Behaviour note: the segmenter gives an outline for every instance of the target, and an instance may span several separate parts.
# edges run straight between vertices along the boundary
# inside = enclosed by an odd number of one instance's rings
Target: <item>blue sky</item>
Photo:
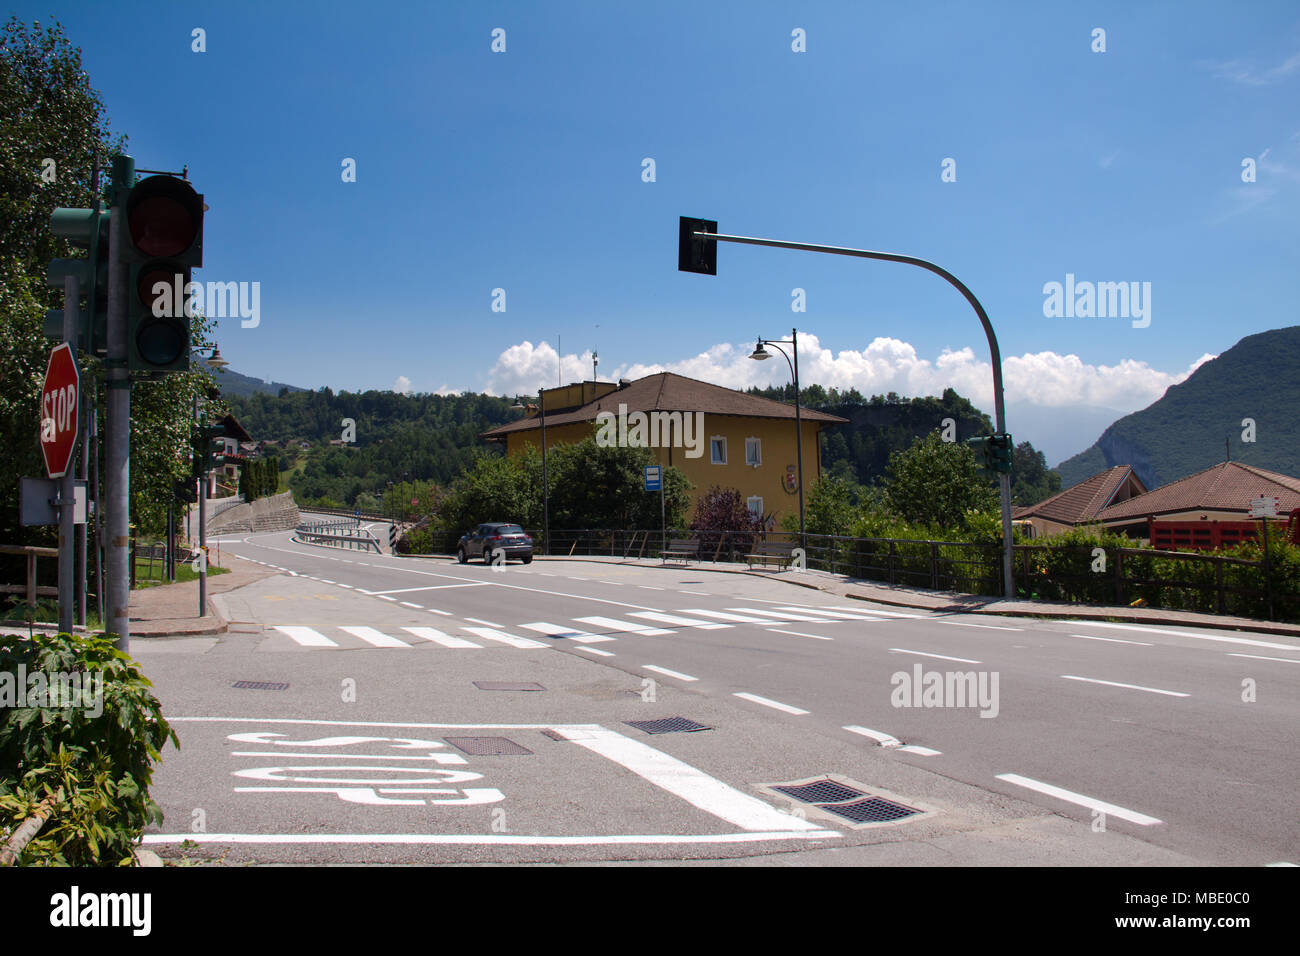
[[[185,165],[209,204],[201,280],[261,283],[259,325],[224,320],[217,341],[237,371],[309,387],[518,391],[556,382],[558,335],[565,381],[590,376],[590,348],[599,348],[601,377],[668,368],[731,385],[785,381],[785,363],[744,361],[752,338],[800,332],[802,379],[878,392],[935,393],[950,384],[991,412],[987,345],[971,308],[940,279],[908,266],[724,244],[716,279],[676,272],[677,216],[714,217],[724,232],[887,250],[934,259],[966,282],[985,305],[1001,340],[1013,432],[1064,454],[1083,449],[1118,412],[1146,406],[1197,363],[1252,333],[1298,322],[1300,157],[1300,8],[1291,2],[1106,4],[620,3],[70,3],[11,3],[24,20],[60,18],[140,167],[171,169]],[[1150,325],[1138,329],[1124,317],[1044,317],[1044,285],[1070,274],[1078,281],[1150,283]],[[206,53],[191,51],[193,28],[206,30]],[[343,159],[356,159],[356,183],[341,181]],[[506,52],[491,52],[493,28],[505,29]],[[805,289],[806,312],[791,311],[793,288]],[[1244,158],[1256,161],[1256,182],[1241,181]],[[506,312],[492,311],[493,289],[505,289]],[[956,182],[940,180],[946,158],[956,160]],[[1105,52],[1092,52],[1094,28],[1105,29]],[[806,31],[806,52],[792,51],[794,29]],[[642,181],[644,159],[654,159],[655,182]]]

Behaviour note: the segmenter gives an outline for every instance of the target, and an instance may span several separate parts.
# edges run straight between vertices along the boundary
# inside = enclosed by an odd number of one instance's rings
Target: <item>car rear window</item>
[[[498,533],[503,534],[523,534],[523,529],[518,525],[502,525],[497,530]]]

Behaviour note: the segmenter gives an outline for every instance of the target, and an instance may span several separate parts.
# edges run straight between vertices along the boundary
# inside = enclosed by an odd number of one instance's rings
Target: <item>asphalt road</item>
[[[936,614],[853,601],[761,577],[690,568],[547,559],[498,567],[325,549],[293,543],[285,533],[224,539],[221,550],[265,567],[267,578],[218,598],[232,630],[219,638],[138,640],[133,645],[182,738],[181,751],[167,751],[153,790],[168,818],[148,839],[163,853],[271,861],[742,859],[752,862],[1241,865],[1300,862],[1297,719],[1300,714],[1300,643],[1284,638],[1210,630]],[[825,778],[920,812],[865,827],[770,787]],[[675,716],[706,724],[708,731],[650,735],[623,722]],[[461,737],[501,737],[530,753],[475,755],[455,745]],[[473,681],[537,682],[540,691],[480,689]],[[239,680],[288,685],[282,689],[237,688]]]

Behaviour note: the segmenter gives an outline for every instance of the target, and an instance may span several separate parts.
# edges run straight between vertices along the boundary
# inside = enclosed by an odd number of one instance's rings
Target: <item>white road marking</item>
[[[698,680],[698,678],[688,675],[666,668],[654,665],[642,665],[643,669],[659,673],[674,678],[689,682],[693,682]]]
[[[443,616],[452,616],[450,612],[445,611],[433,608],[426,608],[429,612]]]
[[[753,694],[742,692],[737,692],[732,695],[765,706],[769,707],[794,715],[807,715],[809,711],[795,707]]]
[[[340,629],[377,647],[392,647],[411,648],[409,644],[399,639],[383,633],[372,627],[366,626],[340,626]]]
[[[573,640],[576,642],[586,644],[613,641],[612,637],[591,634],[587,632],[545,622],[536,622],[519,625],[521,627],[556,638]]]
[[[700,629],[725,629],[734,625],[723,623],[717,623],[696,619],[681,617],[658,612],[631,612],[628,616],[684,627],[692,627]]]
[[[549,645],[530,639],[513,635],[506,632],[486,627],[463,627],[461,628],[482,638],[494,641],[518,648],[543,648]]]
[[[380,599],[396,603],[396,599],[385,595],[376,595]]]
[[[779,633],[827,641],[833,641],[831,637],[808,634],[803,632],[797,632],[774,627],[769,627],[769,631]]]
[[[867,612],[873,615],[877,615],[887,617],[920,619],[926,616],[922,615],[889,611],[870,608]],[[843,610],[863,610],[860,608],[855,608],[847,606],[829,606],[834,609]]]
[[[935,622],[956,626],[1013,631],[1022,631],[1025,629],[1016,627],[979,624],[953,621],[937,618]]]
[[[336,647],[340,645],[310,627],[296,626],[274,626],[274,629],[284,634],[303,646]]]
[[[403,601],[398,603],[404,606],[416,609],[423,609],[422,606],[409,602]]]
[[[748,831],[805,831],[822,828],[794,815],[782,813],[767,803],[734,788],[692,766],[638,741],[598,726],[587,729],[556,727],[556,731],[580,746],[615,762],[666,791],[672,793],[704,811]]]
[[[1256,655],[1231,652],[1226,656],[1231,656],[1272,661],[1294,663],[1300,664],[1300,659],[1267,657]]]
[[[981,661],[951,656],[899,648],[889,648],[893,652],[903,653],[963,663],[976,664],[981,664]]]
[[[1106,814],[1143,826],[1158,824],[1164,822],[1159,819],[1106,802],[1039,781],[1016,774],[996,774],[998,779],[1093,810],[1098,810]]]
[[[932,756],[943,755],[940,751],[917,745],[904,745],[898,748],[899,752],[903,752],[912,753],[921,756]]]
[[[478,624],[493,628],[500,628],[502,625],[489,621],[466,616],[465,620]]]
[[[1087,626],[1129,630],[1161,635],[1185,637],[1195,639],[1251,646],[1277,650],[1295,651],[1297,648],[1293,645],[1243,638],[1202,634],[1154,627],[1078,620],[1069,622],[1076,626]]]
[[[777,612],[745,607],[735,607],[726,609],[735,612],[741,612],[747,614],[754,614],[780,621],[796,621],[826,623],[834,623],[826,617],[818,617],[792,612]]]
[[[190,842],[212,844],[322,845],[494,845],[539,846],[739,844],[771,841],[832,839],[842,837],[843,833],[819,828],[807,831],[752,831],[745,833],[688,835],[680,834],[562,836],[530,836],[495,833],[477,835],[400,833],[396,834],[361,833],[357,834],[145,834],[143,839],[144,844],[165,845]]]
[[[623,582],[616,582],[601,580],[597,583],[599,583],[616,586],[622,586]]]
[[[609,657],[616,656],[611,652],[587,646],[580,646],[575,649],[577,650],[587,652],[595,655]]]
[[[769,623],[769,620],[748,616],[711,610],[699,609],[684,609],[683,613],[693,614],[720,619],[720,620],[744,623]]]
[[[824,610],[818,607],[780,606],[778,610],[792,611],[796,613],[809,612],[837,619],[871,621],[877,621],[881,619],[867,615],[844,612],[836,610]]]
[[[1071,634],[1070,637],[1097,641],[1117,643],[1141,646],[1155,646],[1148,642],[1142,642],[1088,635]]]
[[[901,746],[901,741],[891,735],[878,731],[855,725],[846,725],[842,729],[868,737],[876,741],[880,746],[888,748]]]
[[[645,589],[658,590],[662,591],[666,589],[665,588],[653,586],[637,585],[640,588]]]
[[[396,589],[389,589],[377,591],[367,591],[366,593],[371,595],[398,594],[415,592],[428,590],[439,589],[444,586],[438,586],[425,586]]]
[[[661,636],[674,634],[675,631],[653,628],[634,622],[628,622],[606,617],[594,616],[575,618],[580,622],[603,628],[620,632],[636,634],[640,636]]]
[[[1129,689],[1134,689],[1163,695],[1179,697],[1189,697],[1189,693],[1177,692],[1143,686],[1070,675],[1060,675],[1064,679]]]
[[[423,626],[409,626],[402,629],[418,638],[451,648],[481,648],[481,645],[445,633],[434,628]]]

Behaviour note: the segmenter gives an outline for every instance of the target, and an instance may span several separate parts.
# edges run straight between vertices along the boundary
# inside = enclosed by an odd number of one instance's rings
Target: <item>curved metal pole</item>
[[[944,279],[961,293],[978,315],[984,329],[990,350],[993,374],[996,430],[999,434],[1006,432],[1000,352],[995,334],[987,314],[982,305],[967,286],[949,272],[937,264],[913,256],[844,247],[699,232],[692,232],[694,238],[826,253],[909,264],[929,271]],[[1010,475],[1002,472],[999,477],[1004,545],[1003,550],[1004,593],[1007,598],[1014,598],[1013,562],[1010,495]]]
[[[786,359],[791,371],[795,394],[797,477],[799,485],[799,495],[798,499],[799,513],[800,547],[806,547],[805,530],[804,489],[802,467],[802,433],[800,409],[799,384],[797,365],[797,339],[789,342],[760,339],[763,344],[775,347]],[[790,344],[794,346],[795,362],[780,348],[780,344]]]

